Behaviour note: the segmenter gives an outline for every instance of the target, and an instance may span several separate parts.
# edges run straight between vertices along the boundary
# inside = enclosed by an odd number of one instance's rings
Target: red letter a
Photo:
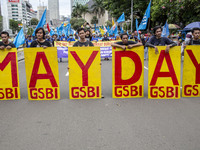
[[[156,68],[155,69],[154,74],[151,81],[150,85],[156,85],[156,84],[158,77],[171,77],[174,85],[179,85],[175,72],[173,66],[171,59],[169,54],[165,54],[165,52],[166,51],[162,50],[159,57]],[[165,57],[167,64],[169,71],[170,72],[160,72],[164,59]]]
[[[40,79],[49,79],[52,85],[52,87],[58,87],[58,86],[54,77],[53,73],[51,69],[48,61],[44,52],[37,52],[35,62],[33,68],[30,82],[29,87],[29,88],[31,87],[35,87],[36,85],[37,80]],[[45,74],[38,74],[39,67],[40,65],[40,63],[41,59],[43,63],[47,73]]]

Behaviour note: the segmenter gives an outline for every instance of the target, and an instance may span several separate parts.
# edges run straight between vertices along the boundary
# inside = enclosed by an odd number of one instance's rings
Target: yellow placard
[[[19,80],[18,66],[17,53],[17,49],[15,48],[10,49],[12,50],[5,50],[7,49],[1,50],[0,51],[0,100],[9,100],[20,99],[20,95]]]
[[[113,62],[112,66],[113,70],[113,94],[113,98],[134,98],[143,97],[144,95],[144,68],[144,50],[143,46],[139,46],[141,47],[137,47],[130,49],[128,49],[125,51],[119,48],[113,48],[112,58]]]
[[[175,46],[177,47],[170,48],[169,53],[165,53],[166,46],[158,46],[158,48],[159,54],[155,54],[155,49],[153,48],[149,48],[149,62],[148,87],[148,97],[151,99],[179,99],[180,97],[180,81],[181,61],[181,50],[180,46]]]
[[[182,97],[200,97],[200,56],[200,46],[196,46],[192,45],[194,46],[187,46],[184,51],[184,61],[183,74],[183,78]]]
[[[60,99],[59,77],[58,69],[57,52],[57,48],[53,47],[52,47],[44,49],[42,48],[28,48],[24,49],[25,62],[26,74],[27,81],[28,95],[29,100],[56,100]]]
[[[70,46],[68,55],[69,63],[69,85],[70,99],[97,99],[101,98],[101,74],[100,53],[100,47],[71,47]]]

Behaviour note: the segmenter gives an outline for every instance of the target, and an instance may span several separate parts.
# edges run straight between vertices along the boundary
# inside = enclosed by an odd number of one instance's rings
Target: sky
[[[66,16],[71,15],[71,3],[70,5],[71,1],[70,3],[71,0],[59,0],[59,3],[60,15],[62,15]],[[44,6],[48,6],[48,0],[29,0],[29,1],[32,5],[34,10],[36,11],[37,10],[37,6],[39,6],[39,1],[41,1],[41,3],[42,7],[44,2]]]

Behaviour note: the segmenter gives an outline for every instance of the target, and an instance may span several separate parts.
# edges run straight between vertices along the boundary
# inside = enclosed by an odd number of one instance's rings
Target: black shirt
[[[177,44],[168,38],[164,37],[162,37],[158,39],[157,40],[156,36],[152,36],[154,37],[150,37],[152,38],[147,42],[145,46],[147,47],[162,46],[171,45],[172,43],[172,46],[176,46]]]
[[[37,40],[36,40],[32,42],[30,46],[31,47],[43,47],[44,46],[51,47],[51,46],[50,42],[46,41],[46,40],[42,43]]]
[[[190,45],[200,45],[200,39],[196,40],[194,40],[192,39],[189,44]]]
[[[117,42],[114,44],[122,45],[126,45],[126,46],[134,44],[138,44],[137,43],[133,41],[129,41],[127,42],[129,43],[125,44],[122,42]]]
[[[2,42],[0,42],[0,46],[5,46],[3,47],[12,46],[10,47],[15,48],[15,45],[11,42],[7,43],[9,44],[5,44]]]
[[[101,40],[104,41],[110,41],[109,38],[106,37],[105,39],[105,37]]]
[[[83,42],[78,41],[74,43],[73,47],[81,47],[86,46],[84,47],[90,46],[94,46],[92,42],[89,41]]]
[[[85,36],[86,40],[91,41],[92,40],[92,36],[88,35],[87,37],[87,35]]]

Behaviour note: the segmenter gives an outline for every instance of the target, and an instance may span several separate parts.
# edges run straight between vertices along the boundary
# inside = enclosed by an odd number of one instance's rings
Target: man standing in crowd
[[[74,43],[73,47],[81,47],[86,46],[84,47],[90,46],[94,46],[93,43],[87,40],[86,39],[86,30],[83,28],[79,28],[77,31],[78,35],[80,39],[78,41]]]
[[[199,40],[200,36],[200,28],[193,28],[192,31],[193,38],[190,40],[189,45],[200,45],[200,38]]]
[[[106,34],[104,34],[103,37],[102,41],[110,41]]]
[[[36,41],[35,39],[31,44],[30,47],[43,47],[44,48],[51,47],[51,46],[50,42],[46,41],[45,38],[45,33],[44,29],[40,27],[41,28],[37,28],[35,32],[36,37]]]
[[[66,38],[64,33],[63,33],[60,39],[60,41],[67,41],[67,36]]]
[[[5,31],[3,31],[3,33],[2,31],[0,35],[2,39],[2,42],[0,42],[0,49],[2,50],[6,48],[8,50],[12,49],[10,48],[15,48],[15,45],[11,42],[9,42],[8,38],[9,40],[9,33]]]
[[[128,49],[130,49],[137,46],[142,46],[142,43],[139,42],[137,43],[133,41],[128,41],[128,37],[129,37],[127,33],[123,33],[122,35],[121,33],[121,37],[122,41],[121,42],[117,42],[110,45],[113,47],[123,48],[121,49],[126,50],[126,45]]]
[[[154,36],[152,36],[152,38],[144,45],[147,47],[151,47],[155,48],[155,53],[158,54],[158,50],[157,46],[166,46],[167,44],[167,47],[165,51],[167,53],[169,53],[170,48],[177,45],[176,43],[165,37],[161,37],[162,31],[162,27],[160,26],[155,26],[153,30]]]
[[[26,41],[26,46],[28,49],[33,41],[31,35],[29,35]]]
[[[74,35],[70,34],[68,39],[66,40],[69,41],[67,42],[76,41],[73,37],[73,36]]]

